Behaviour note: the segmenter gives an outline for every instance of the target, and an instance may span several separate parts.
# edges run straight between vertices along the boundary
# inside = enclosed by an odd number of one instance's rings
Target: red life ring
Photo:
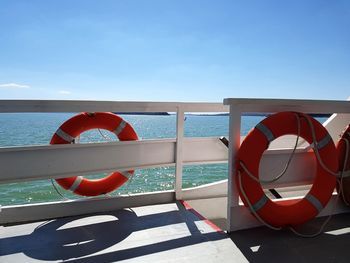
[[[344,132],[343,131],[342,135],[337,144],[337,148],[339,163],[339,170],[342,172],[344,170],[341,181],[342,187],[342,192],[341,196],[345,204],[349,204],[350,202],[350,150],[346,144],[350,144],[350,125],[348,125]],[[346,150],[348,155],[347,160],[346,160],[345,160],[346,156]],[[347,162],[344,168],[344,162],[346,161],[348,161]],[[337,188],[339,194],[339,189],[337,186]]]
[[[259,179],[259,166],[260,160],[264,152],[268,147],[271,141],[281,136],[289,134],[294,135],[298,135],[298,128],[295,124],[296,120],[300,119],[300,137],[305,139],[309,144],[313,145],[313,140],[308,120],[313,124],[317,143],[317,148],[321,158],[326,167],[336,174],[338,166],[335,146],[327,131],[320,123],[306,114],[293,112],[282,112],[269,116],[252,129],[243,142],[237,154],[237,170],[236,181],[239,186],[239,180],[248,200],[245,200],[244,195],[240,187],[239,192],[242,199],[246,206],[250,203],[253,210],[260,218],[272,226],[277,227],[282,227],[292,225],[299,225],[313,218],[325,207],[331,196],[336,184],[336,177],[322,168],[318,160],[316,175],[312,186],[309,192],[304,198],[296,200],[272,201],[265,194],[260,183],[250,178],[242,167],[241,162],[255,178]]]
[[[51,140],[50,144],[69,144],[74,142],[75,138],[84,132],[93,129],[105,129],[115,134],[121,142],[122,141],[138,140],[138,136],[131,125],[118,116],[112,113],[104,112],[89,113],[83,112],[71,118],[61,125],[53,136]],[[78,176],[60,179],[57,179],[56,182],[65,189],[73,191],[76,194],[84,196],[96,196],[110,192],[118,188],[123,184],[133,175],[134,171],[130,170],[131,171],[119,172],[114,172],[103,178],[95,180],[92,180]]]

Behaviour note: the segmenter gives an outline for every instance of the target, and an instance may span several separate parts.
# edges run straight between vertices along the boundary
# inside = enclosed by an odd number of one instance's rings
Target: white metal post
[[[238,207],[239,203],[239,199],[238,188],[235,181],[234,177],[236,173],[236,169],[235,156],[240,146],[241,121],[241,112],[239,108],[235,105],[230,105],[229,130],[229,158],[228,181],[228,206],[227,216],[228,230],[231,231],[235,228],[232,226],[233,218],[238,216],[233,214],[234,212],[232,208],[234,207]]]
[[[175,175],[175,192],[176,200],[181,200],[182,198],[182,183],[183,161],[183,148],[184,126],[184,110],[179,106],[177,109],[177,113],[176,132],[176,144]]]

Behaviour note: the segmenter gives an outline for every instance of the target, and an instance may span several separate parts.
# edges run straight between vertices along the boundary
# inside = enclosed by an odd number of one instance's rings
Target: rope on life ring
[[[339,163],[339,169],[342,170],[342,176],[339,181],[339,185],[337,185],[337,190],[341,197],[344,203],[349,206],[350,204],[350,157],[349,159],[350,151],[350,125],[348,125],[344,131],[342,133],[341,137],[338,142],[336,147],[338,155]]]
[[[237,154],[237,169],[236,182],[239,187],[239,193],[245,205],[248,206],[255,217],[266,225],[274,229],[280,229],[281,227],[299,225],[304,223],[315,217],[326,205],[331,197],[336,184],[336,178],[338,174],[338,163],[335,146],[330,136],[325,128],[317,121],[306,114],[295,112],[280,112],[266,118],[252,129],[243,142]],[[282,136],[287,134],[300,136],[306,140],[313,148],[316,158],[316,176],[310,190],[304,198],[296,200],[289,200],[273,201],[268,198],[263,191],[259,177],[259,166],[260,160],[264,152],[272,141]],[[274,181],[281,177],[282,173],[271,181]]]
[[[125,141],[138,140],[138,137],[132,126],[116,114],[105,112],[88,113],[84,112],[69,119],[60,126],[52,137],[50,144],[69,144],[74,143],[76,137],[77,137],[84,132],[93,129],[105,129],[115,134],[120,141]],[[108,193],[123,185],[134,173],[133,169],[128,171],[116,171],[103,178],[93,180],[85,178],[81,176],[75,176],[67,178],[57,179],[56,182],[62,187],[75,193],[76,194],[84,196],[95,196]]]

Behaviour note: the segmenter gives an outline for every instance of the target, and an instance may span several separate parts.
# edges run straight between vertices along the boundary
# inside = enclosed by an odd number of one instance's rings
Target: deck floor
[[[350,214],[343,214],[335,215],[325,229],[326,232],[315,238],[302,238],[296,236],[288,230],[276,231],[263,227],[246,230],[237,231],[229,235],[219,231],[194,211],[184,207],[182,203],[166,204],[140,207],[86,216],[64,218],[42,222],[0,227],[0,262],[100,262],[196,262],[284,262],[350,262],[350,250],[347,246],[350,242]],[[308,233],[317,231],[325,218],[319,218],[304,226],[301,231]]]
[[[266,227],[259,227],[247,230],[236,231],[230,234],[231,238],[249,262],[281,262],[285,263],[306,262],[328,263],[329,262],[350,262],[350,251],[349,247],[350,241],[350,213],[338,214],[333,216],[325,228],[323,233],[313,238],[305,238],[297,236],[287,229],[279,231],[272,230]],[[302,229],[297,230],[304,234],[310,234],[317,233],[323,223],[327,217],[321,217],[311,221],[303,226]]]
[[[17,225],[0,227],[0,262],[73,262],[115,262],[119,261],[128,262],[241,262],[248,262],[244,256],[231,240],[227,234],[218,231],[205,220],[185,207],[180,203],[171,203],[171,204],[148,206],[121,210],[113,212],[87,216],[63,218],[54,220]]]

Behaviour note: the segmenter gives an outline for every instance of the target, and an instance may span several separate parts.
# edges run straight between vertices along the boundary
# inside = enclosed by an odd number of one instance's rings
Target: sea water
[[[24,146],[33,145],[48,145],[54,133],[61,124],[76,114],[70,113],[1,113],[0,118],[0,147]],[[48,180],[38,180],[21,183],[0,184],[0,205],[9,205],[62,200],[64,198],[72,199],[81,198],[55,184],[57,189],[52,185],[54,181]],[[134,176],[121,187],[108,195],[113,196],[127,194],[174,189],[175,177],[175,167],[161,167],[157,168],[136,170]],[[174,138],[176,134],[176,115],[167,116],[153,115],[119,115],[133,126],[140,139]],[[228,136],[229,123],[228,116],[209,116],[185,115],[185,137],[215,137]],[[225,179],[228,175],[228,168],[227,164],[193,165],[185,165],[183,171],[183,188],[193,187]],[[78,142],[80,143],[115,141],[116,137],[112,134],[103,130],[92,130],[82,134]],[[249,130],[265,117],[262,116],[243,116],[241,130],[243,135],[247,134]],[[98,178],[108,174],[88,175],[89,178]]]

